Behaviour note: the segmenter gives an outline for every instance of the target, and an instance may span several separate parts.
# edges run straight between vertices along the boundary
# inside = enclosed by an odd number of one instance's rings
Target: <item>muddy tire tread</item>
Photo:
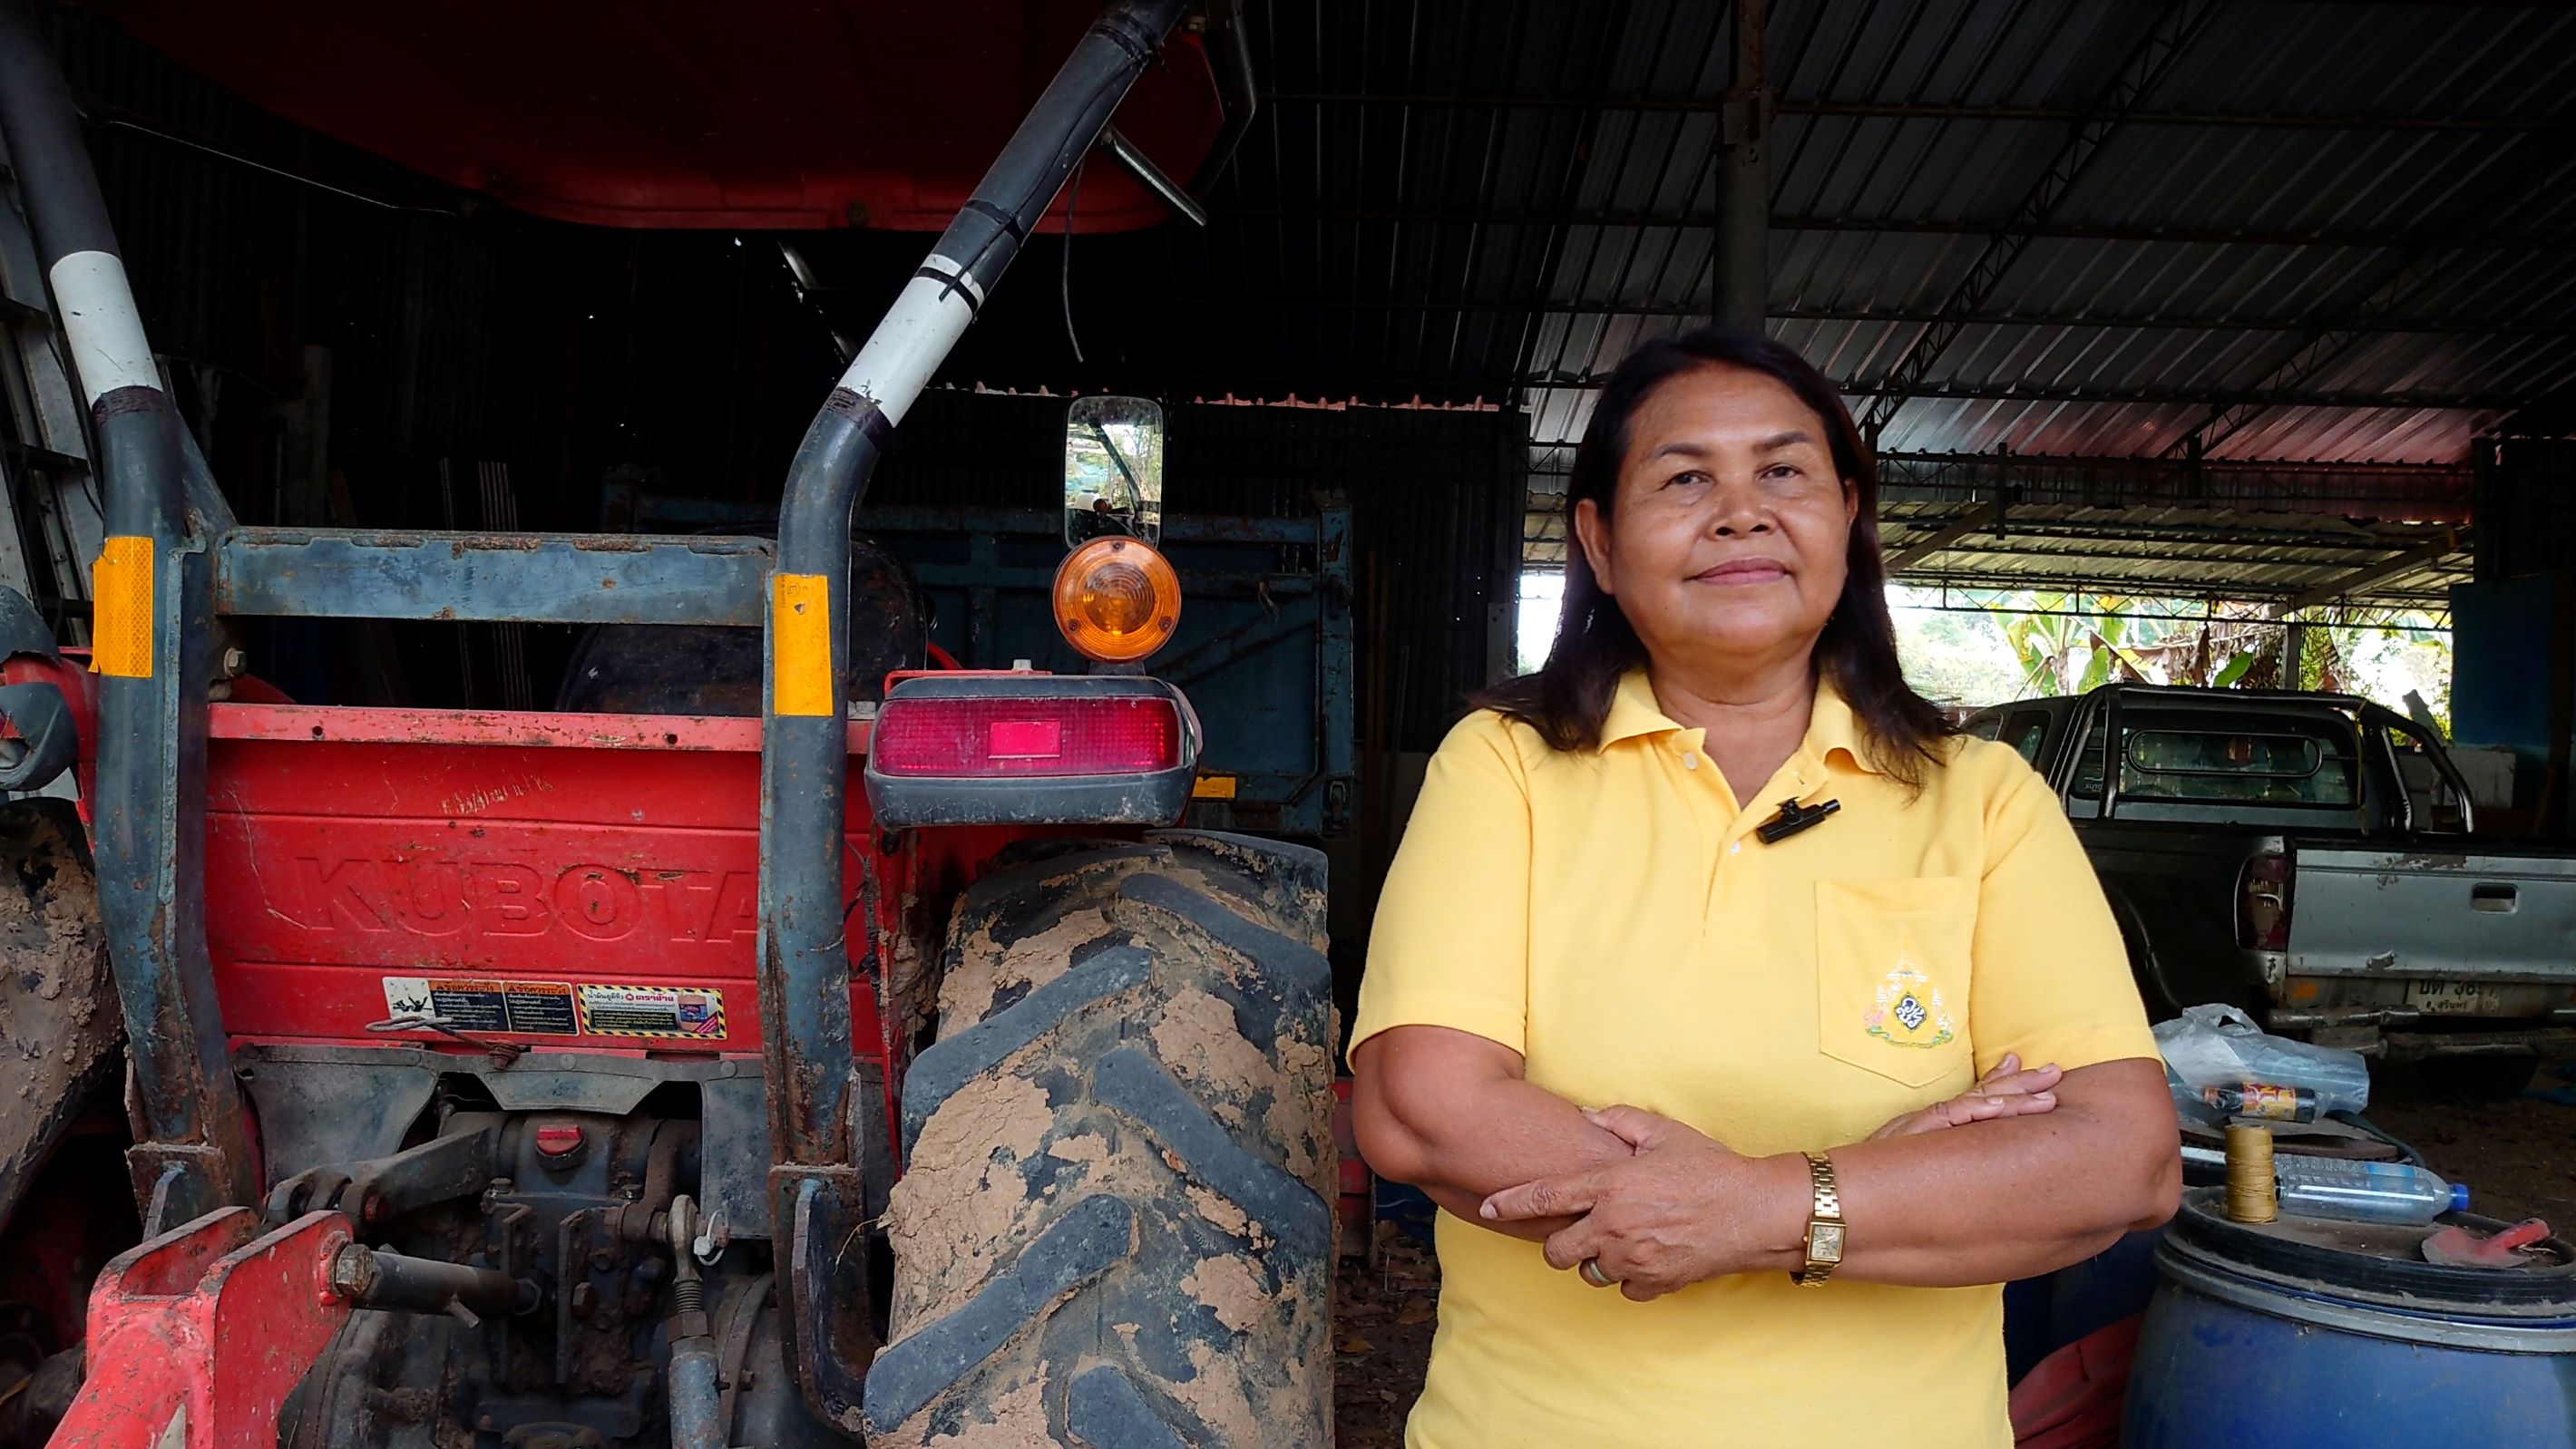
[[[895,1326],[867,1379],[868,1442],[976,1449],[1041,1442],[1098,1449],[1234,1449],[1329,1440],[1332,1149],[1329,1128],[1330,982],[1324,958],[1322,856],[1245,838],[1179,832],[1028,857],[964,891],[952,916],[944,964],[994,970],[1017,942],[1090,911],[1098,924],[1033,982],[994,982],[983,1011],[949,1020],[911,1066],[902,1102],[906,1148],[923,1147],[888,1219],[897,1244]],[[906,1193],[951,1209],[977,1191],[975,1210],[1012,1213],[997,1250],[910,1236]],[[1006,1095],[1026,1114],[990,1145],[973,1134]]]

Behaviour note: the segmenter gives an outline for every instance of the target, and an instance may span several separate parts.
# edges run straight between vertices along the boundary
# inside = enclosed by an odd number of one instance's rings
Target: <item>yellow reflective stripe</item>
[[[783,716],[834,716],[842,712],[833,683],[829,635],[829,589],[826,575],[773,574],[773,610],[771,626],[771,687],[774,713]]]
[[[147,536],[110,536],[104,540],[102,552],[92,566],[93,614],[92,668],[101,675],[149,679],[154,673],[153,629],[155,548]]]

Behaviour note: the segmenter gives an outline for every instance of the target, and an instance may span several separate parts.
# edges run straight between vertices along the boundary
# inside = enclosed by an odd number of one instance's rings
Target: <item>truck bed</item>
[[[2288,943],[2288,971],[2294,976],[2439,978],[2482,983],[2576,983],[2576,859],[2544,848],[2520,848],[2471,839],[2453,850],[2416,843],[2377,845],[2338,841],[2297,841],[2292,845],[2294,906]]]

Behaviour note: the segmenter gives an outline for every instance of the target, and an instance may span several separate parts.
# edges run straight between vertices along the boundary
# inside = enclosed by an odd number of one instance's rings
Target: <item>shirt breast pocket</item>
[[[1822,881],[1817,884],[1817,973],[1820,1046],[1825,1054],[1912,1088],[1928,1086],[1973,1063],[1968,1023],[1978,891],[1968,877],[1918,877],[1872,881]]]

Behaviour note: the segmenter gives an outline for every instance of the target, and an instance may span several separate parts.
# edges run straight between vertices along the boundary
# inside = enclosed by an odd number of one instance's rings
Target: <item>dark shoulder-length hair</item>
[[[1872,764],[1910,785],[1920,785],[1925,766],[1941,764],[1954,731],[1939,709],[1908,686],[1902,675],[1884,587],[1886,574],[1875,515],[1875,463],[1834,386],[1791,347],[1732,328],[1712,326],[1648,342],[1628,354],[1604,384],[1572,468],[1567,497],[1568,541],[1561,621],[1548,657],[1538,672],[1503,682],[1474,701],[1533,729],[1560,752],[1596,748],[1623,675],[1647,662],[1645,648],[1614,598],[1602,590],[1570,526],[1574,506],[1589,499],[1615,529],[1615,500],[1636,414],[1665,382],[1703,367],[1728,366],[1761,373],[1782,383],[1824,421],[1835,470],[1859,502],[1849,539],[1845,588],[1814,649],[1815,667],[1848,701],[1873,752]]]

